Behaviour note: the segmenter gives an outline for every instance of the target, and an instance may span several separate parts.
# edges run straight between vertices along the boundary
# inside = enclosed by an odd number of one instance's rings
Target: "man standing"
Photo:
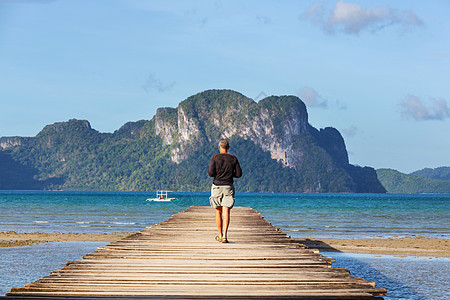
[[[233,178],[238,178],[242,176],[242,171],[237,158],[234,156],[228,153],[230,147],[228,141],[222,140],[219,144],[219,153],[213,156],[211,159],[208,171],[209,176],[214,178],[211,190],[210,203],[215,210],[216,224],[219,232],[219,236],[216,236],[216,240],[224,243],[228,243],[227,235],[230,219],[230,213],[231,209],[234,205],[235,199],[234,197],[235,191],[233,183]]]

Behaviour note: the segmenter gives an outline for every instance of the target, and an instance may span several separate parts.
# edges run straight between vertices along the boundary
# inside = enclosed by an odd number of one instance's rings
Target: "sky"
[[[381,168],[391,168],[407,173],[424,168],[450,166],[450,17],[450,0],[366,1],[362,0],[304,1],[261,0],[235,1],[65,0],[0,0],[0,136],[34,136],[46,125],[75,118],[88,120],[93,128],[101,132],[114,132],[127,122],[152,119],[158,107],[177,107],[179,103],[190,96],[209,89],[233,89],[257,101],[271,95],[296,95],[306,102],[310,124],[316,128],[335,127],[343,134],[351,164]]]

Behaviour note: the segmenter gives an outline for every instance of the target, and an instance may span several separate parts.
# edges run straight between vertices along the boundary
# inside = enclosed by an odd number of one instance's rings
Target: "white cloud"
[[[169,91],[174,87],[175,83],[176,82],[172,82],[168,84],[163,83],[160,79],[156,77],[152,74],[150,74],[147,79],[144,85],[142,86],[144,90],[148,92],[153,89],[158,91],[159,92],[164,92]]]
[[[423,23],[418,16],[409,10],[400,11],[384,6],[379,6],[375,8],[365,8],[355,3],[348,3],[341,0],[335,3],[332,9],[328,8],[324,2],[316,2],[305,12],[300,17],[300,19],[308,20],[314,24],[320,26],[325,33],[329,34],[333,34],[337,31],[342,31],[346,34],[353,34],[357,35],[364,30],[375,32],[389,26],[395,25],[399,25],[406,29],[417,26],[422,26]]]
[[[438,99],[430,97],[427,102],[423,101],[418,97],[413,95],[408,95],[405,99],[401,100],[399,104],[401,108],[401,113],[404,117],[412,119],[419,121],[430,120],[443,120],[450,117],[450,109],[445,99],[440,98]]]
[[[304,87],[306,88],[302,88],[298,94],[301,100],[309,107],[316,107],[327,108],[327,100],[322,97],[317,91],[312,88],[308,87]]]

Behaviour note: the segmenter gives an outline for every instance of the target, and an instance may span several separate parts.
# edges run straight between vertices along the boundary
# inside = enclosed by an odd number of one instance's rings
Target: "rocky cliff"
[[[79,189],[148,190],[167,188],[178,190],[208,190],[211,179],[206,174],[209,159],[217,150],[218,140],[225,138],[231,141],[231,152],[239,158],[244,170],[244,177],[236,182],[242,191],[323,192],[385,192],[372,168],[361,168],[350,165],[344,141],[339,132],[331,127],[318,130],[309,125],[306,105],[296,96],[271,96],[257,102],[235,91],[227,90],[208,90],[192,96],[181,102],[177,108],[160,108],[150,121],[129,122],[112,134],[98,133],[86,120],[72,120],[46,126],[35,138],[1,138],[0,146],[15,162],[37,169],[36,179],[52,183],[47,188]]]
[[[322,146],[340,162],[349,163],[343,139],[338,131],[332,128],[318,131],[309,125],[307,112],[305,104],[296,96],[269,97],[257,103],[239,93],[233,91],[209,90],[193,96],[180,103],[177,109],[167,108],[159,109],[155,117],[155,124],[156,132],[163,140],[166,145],[172,145],[171,161],[178,163],[189,156],[189,151],[185,151],[186,148],[195,147],[200,143],[211,142],[215,143],[220,139],[229,139],[236,136],[253,141],[265,151],[269,151],[272,158],[278,161],[285,166],[295,168],[301,160],[301,156],[294,147],[294,140],[300,135],[313,135]]]

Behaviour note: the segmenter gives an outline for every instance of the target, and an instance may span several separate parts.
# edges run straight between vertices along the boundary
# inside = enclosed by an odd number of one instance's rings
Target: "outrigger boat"
[[[157,191],[156,193],[156,197],[154,198],[149,198],[145,200],[150,201],[163,202],[167,202],[177,199],[175,198],[169,198],[168,195],[168,191]]]

